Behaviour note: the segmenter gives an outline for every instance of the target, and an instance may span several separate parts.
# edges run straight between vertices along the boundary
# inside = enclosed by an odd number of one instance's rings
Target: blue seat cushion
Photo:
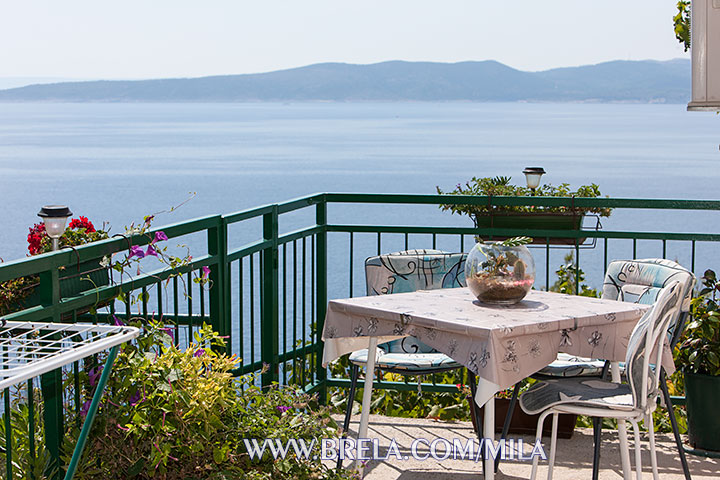
[[[555,377],[577,377],[581,376],[588,377],[598,377],[602,372],[605,363],[604,361],[571,355],[564,353],[560,353],[555,361],[538,371],[536,375]]]
[[[401,353],[386,353],[379,349],[380,353],[376,360],[376,368],[383,370],[405,370],[409,372],[431,369],[450,369],[463,367],[462,365],[446,355],[441,353],[415,353],[411,354]],[[367,349],[363,349],[351,353],[349,359],[351,363],[363,367],[366,365],[368,353]]]
[[[619,410],[633,410],[633,399],[630,385],[614,383],[597,378],[589,378],[578,377],[574,378],[552,379],[546,381],[538,382],[520,397],[521,408],[528,414],[535,414],[540,413],[551,407],[563,404]]]

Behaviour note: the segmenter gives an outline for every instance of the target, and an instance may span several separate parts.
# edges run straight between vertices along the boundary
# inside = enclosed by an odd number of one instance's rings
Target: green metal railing
[[[440,204],[472,204],[497,208],[520,205],[577,208],[610,207],[615,209],[704,212],[720,211],[720,201],[624,199],[595,198],[493,197],[324,193],[226,215],[209,216],[160,228],[173,242],[187,240],[194,259],[180,271],[182,277],[172,277],[172,272],[160,270],[131,278],[115,279],[110,284],[70,297],[61,297],[60,272],[82,262],[128,251],[131,245],[146,245],[152,237],[115,238],[0,265],[0,282],[38,274],[41,304],[3,317],[9,320],[80,321],[103,322],[154,315],[173,327],[175,343],[189,343],[194,330],[206,322],[222,335],[228,336],[227,353],[240,357],[236,375],[262,372],[260,384],[295,384],[325,399],[328,387],[348,387],[348,378],[330,378],[321,363],[323,346],[320,338],[328,299],[356,295],[364,278],[363,261],[366,256],[408,248],[438,248],[467,252],[476,234],[484,237],[526,235],[548,242],[534,247],[537,265],[544,271],[546,289],[551,282],[553,248],[548,240],[560,236],[571,239],[570,248],[579,267],[587,257],[600,266],[590,283],[601,283],[605,265],[614,258],[610,247],[616,242],[629,243],[625,257],[667,256],[670,243],[675,251],[682,247],[686,265],[694,271],[698,257],[698,245],[720,245],[720,233],[666,231],[594,230],[570,231],[484,228],[478,229],[465,220],[466,226],[433,225],[449,219],[433,208]],[[75,373],[70,389],[62,389],[63,371],[43,375],[39,382],[43,400],[43,425],[30,421],[28,435],[35,440],[38,428],[44,428],[45,446],[59,472],[63,467],[60,459],[66,418],[74,418],[91,392],[84,392],[78,381],[79,364],[65,373]],[[420,225],[404,225],[390,221],[377,225],[377,214],[369,218],[361,209],[392,205],[390,210],[422,208],[429,220]],[[24,388],[24,394],[4,392],[5,412],[10,408],[10,398],[21,399],[35,412],[38,383],[30,380]],[[13,438],[5,415],[5,442],[6,478],[13,478]],[[210,267],[211,288],[206,290],[190,281],[204,267]],[[138,304],[111,302],[120,292],[147,293]],[[415,384],[377,381],[377,388],[408,390],[418,388]],[[426,391],[456,391],[455,385],[423,384]],[[584,250],[581,242],[584,238],[597,240],[594,250]],[[109,303],[97,313],[89,314],[87,309]],[[417,223],[423,216],[407,215]],[[643,253],[652,243],[653,254]],[[32,451],[40,447],[32,443]]]

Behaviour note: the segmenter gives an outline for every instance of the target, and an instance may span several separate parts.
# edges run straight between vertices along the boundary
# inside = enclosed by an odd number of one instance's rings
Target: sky
[[[577,0],[432,0],[300,0],[125,0],[119,3],[90,0],[31,0],[0,3],[0,77],[49,77],[103,79],[181,77],[264,72],[323,62],[370,63],[393,60],[450,62],[493,59],[522,70],[536,70],[622,60],[690,58],[673,36],[672,21],[677,0],[636,0],[620,2]]]

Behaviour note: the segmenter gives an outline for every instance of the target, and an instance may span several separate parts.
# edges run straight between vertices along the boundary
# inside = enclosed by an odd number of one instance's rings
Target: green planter
[[[579,231],[582,226],[584,215],[580,214],[556,212],[547,213],[543,212],[534,213],[522,212],[498,212],[493,214],[481,215],[474,215],[473,220],[477,228],[495,228],[528,230],[527,235],[533,236],[529,230],[557,230],[560,236],[562,232]],[[563,238],[559,236],[550,238],[548,243],[558,245],[574,245],[576,238]],[[547,239],[542,237],[534,237],[532,244],[547,244]],[[503,240],[509,237],[501,236],[493,236],[493,240]],[[578,244],[583,243],[586,238],[577,238]]]
[[[720,398],[720,376],[713,376],[686,372],[684,376],[685,380],[685,389],[688,423],[689,444],[695,449],[720,452],[720,414],[718,414],[717,403]]]
[[[100,260],[97,259],[66,266],[64,269],[60,270],[60,277],[59,281],[60,291],[60,297],[64,298],[76,296],[86,291],[99,287],[105,286],[109,284],[109,273],[108,269],[100,266]],[[40,305],[40,295],[36,284],[28,288],[33,290],[26,298],[18,302],[14,312],[35,306]]]

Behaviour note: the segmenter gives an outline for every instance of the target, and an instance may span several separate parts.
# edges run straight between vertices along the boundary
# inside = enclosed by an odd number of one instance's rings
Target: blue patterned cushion
[[[675,262],[664,259],[639,259],[641,260],[614,261],[609,264],[603,286],[602,298],[613,299],[644,304],[652,304],[656,301],[660,290],[667,285],[674,281],[680,281],[683,298],[682,311],[688,311],[696,278],[691,272]]]
[[[365,262],[365,267],[367,290],[367,295],[376,295],[413,292],[419,290],[428,290],[446,288],[462,287],[466,285],[464,276],[466,253],[449,253],[438,250],[407,250],[368,258]],[[437,353],[437,351],[412,337],[407,337],[402,339],[389,342],[380,346],[386,353]]]
[[[367,258],[365,262],[365,269],[368,295],[375,295],[413,292],[419,290],[460,287],[465,286],[464,269],[466,254],[462,253],[448,253],[437,250],[409,250]]]
[[[450,369],[459,368],[462,366],[451,358],[444,354],[440,353],[417,353],[413,354],[397,353],[383,353],[377,356],[376,363],[376,368],[383,370],[405,370],[410,371],[425,370],[434,368],[439,369]],[[367,359],[367,349],[362,349],[352,353],[349,358],[350,362],[359,366],[365,366]]]

